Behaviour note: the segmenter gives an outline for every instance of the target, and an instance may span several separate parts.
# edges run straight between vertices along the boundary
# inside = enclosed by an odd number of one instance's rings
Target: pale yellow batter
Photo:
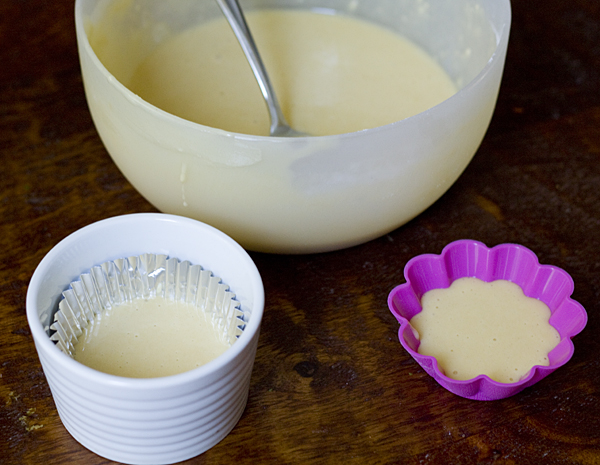
[[[420,335],[419,353],[433,356],[437,359],[439,366],[448,377],[459,380],[466,380],[484,374],[497,381],[508,383],[516,382],[528,373],[534,365],[549,365],[548,354],[560,341],[559,333],[549,324],[550,310],[543,302],[525,296],[521,288],[512,282],[499,280],[487,283],[474,277],[455,280],[449,288],[431,290],[422,297],[423,311],[413,317],[410,322]]]
[[[267,10],[248,14],[247,19],[287,119],[296,128],[314,135],[340,134],[388,124],[424,111],[453,95],[457,89],[444,70],[416,45],[388,30],[368,22],[341,15],[329,15],[305,11]],[[237,41],[225,19],[221,18],[187,31],[164,42],[139,66],[127,86],[145,100],[168,112],[201,124],[240,133],[268,135],[269,121],[267,110],[256,81]],[[114,69],[113,74],[126,74]]]
[[[114,375],[135,378],[148,378],[168,376],[191,370],[208,362],[225,352],[229,345],[220,339],[202,311],[189,304],[172,302],[161,297],[148,300],[138,299],[129,304],[123,304],[97,316],[89,325],[75,346],[74,359],[85,365],[100,371]]]

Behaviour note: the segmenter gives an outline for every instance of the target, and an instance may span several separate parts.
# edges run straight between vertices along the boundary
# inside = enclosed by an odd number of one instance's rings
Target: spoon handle
[[[270,135],[283,135],[290,129],[285,119],[281,110],[273,88],[257,48],[243,14],[240,6],[237,0],[216,0],[229,23],[241,46],[252,69],[268,108],[271,122]]]

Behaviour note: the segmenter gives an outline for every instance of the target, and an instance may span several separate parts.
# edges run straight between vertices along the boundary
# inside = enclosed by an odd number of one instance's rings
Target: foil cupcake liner
[[[93,321],[96,315],[137,299],[150,299],[156,297],[162,297],[171,301],[191,304],[204,313],[222,341],[230,345],[243,333],[248,317],[241,309],[241,305],[228,285],[210,271],[189,262],[159,254],[145,254],[138,256],[128,257],[102,263],[91,268],[89,272],[81,275],[64,291],[51,327],[50,339],[66,354],[73,358],[75,345],[87,326]]]
[[[472,240],[460,240],[448,244],[440,255],[426,254],[415,257],[406,264],[404,271],[406,282],[394,288],[388,296],[388,307],[400,324],[398,335],[401,344],[414,359],[441,385],[456,395],[475,400],[496,400],[511,396],[536,383],[568,362],[574,353],[572,338],[583,330],[587,322],[587,314],[582,305],[570,298],[574,289],[573,280],[567,272],[555,266],[540,264],[534,252],[519,244],[502,244],[489,249],[483,243]],[[418,354],[419,338],[409,320],[422,311],[421,298],[429,290],[449,287],[453,281],[464,277],[474,277],[487,282],[501,279],[510,281],[520,286],[526,296],[540,300],[548,306],[551,312],[549,322],[560,334],[560,342],[549,354],[549,366],[534,366],[528,374],[515,383],[502,383],[482,374],[470,380],[456,380],[446,376],[439,366],[435,357]]]

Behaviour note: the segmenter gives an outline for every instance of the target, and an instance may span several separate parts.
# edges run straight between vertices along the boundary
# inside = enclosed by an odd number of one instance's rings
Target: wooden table
[[[600,288],[600,3],[592,0],[513,0],[513,25],[505,74],[496,112],[484,142],[466,172],[439,201],[413,221],[380,239],[343,251],[315,255],[280,256],[252,253],[264,279],[267,303],[247,408],[238,425],[224,441],[188,464],[246,463],[569,464],[600,464],[600,324],[598,319]],[[92,124],[82,87],[73,22],[73,1],[3,0],[0,4],[0,414],[0,463],[7,464],[109,463],[80,446],[62,426],[37,356],[25,316],[25,297],[29,280],[39,261],[61,238],[92,222],[115,215],[154,210],[122,176],[109,157]],[[463,238],[477,239],[491,246],[506,242],[519,242],[537,253],[541,262],[565,268],[575,279],[574,299],[583,304],[590,316],[586,329],[574,339],[576,352],[570,363],[538,384],[513,397],[495,402],[468,401],[444,390],[418,366],[397,341],[398,324],[385,305],[391,288],[403,282],[403,267],[411,257],[426,252],[439,253],[448,242]]]

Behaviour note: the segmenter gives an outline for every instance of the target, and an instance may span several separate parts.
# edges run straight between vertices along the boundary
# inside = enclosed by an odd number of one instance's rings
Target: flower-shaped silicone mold
[[[423,368],[431,376],[441,385],[453,393],[466,398],[477,400],[495,400],[511,396],[539,381],[569,361],[575,350],[571,338],[583,330],[587,322],[587,314],[581,305],[570,298],[574,288],[573,281],[568,273],[558,267],[540,264],[535,254],[524,246],[513,244],[503,244],[489,249],[481,242],[470,240],[460,240],[447,245],[440,255],[428,254],[415,257],[406,264],[404,274],[407,282],[393,289],[388,298],[389,308],[400,323],[399,338],[402,345]],[[487,282],[501,279],[510,281],[520,286],[526,296],[538,299],[546,304],[552,313],[549,322],[560,334],[560,343],[548,354],[549,366],[534,366],[525,377],[514,383],[497,382],[484,374],[469,380],[454,380],[443,373],[434,357],[418,354],[419,340],[410,324],[412,317],[422,311],[421,298],[429,290],[449,287],[453,281],[465,277],[474,277]]]

